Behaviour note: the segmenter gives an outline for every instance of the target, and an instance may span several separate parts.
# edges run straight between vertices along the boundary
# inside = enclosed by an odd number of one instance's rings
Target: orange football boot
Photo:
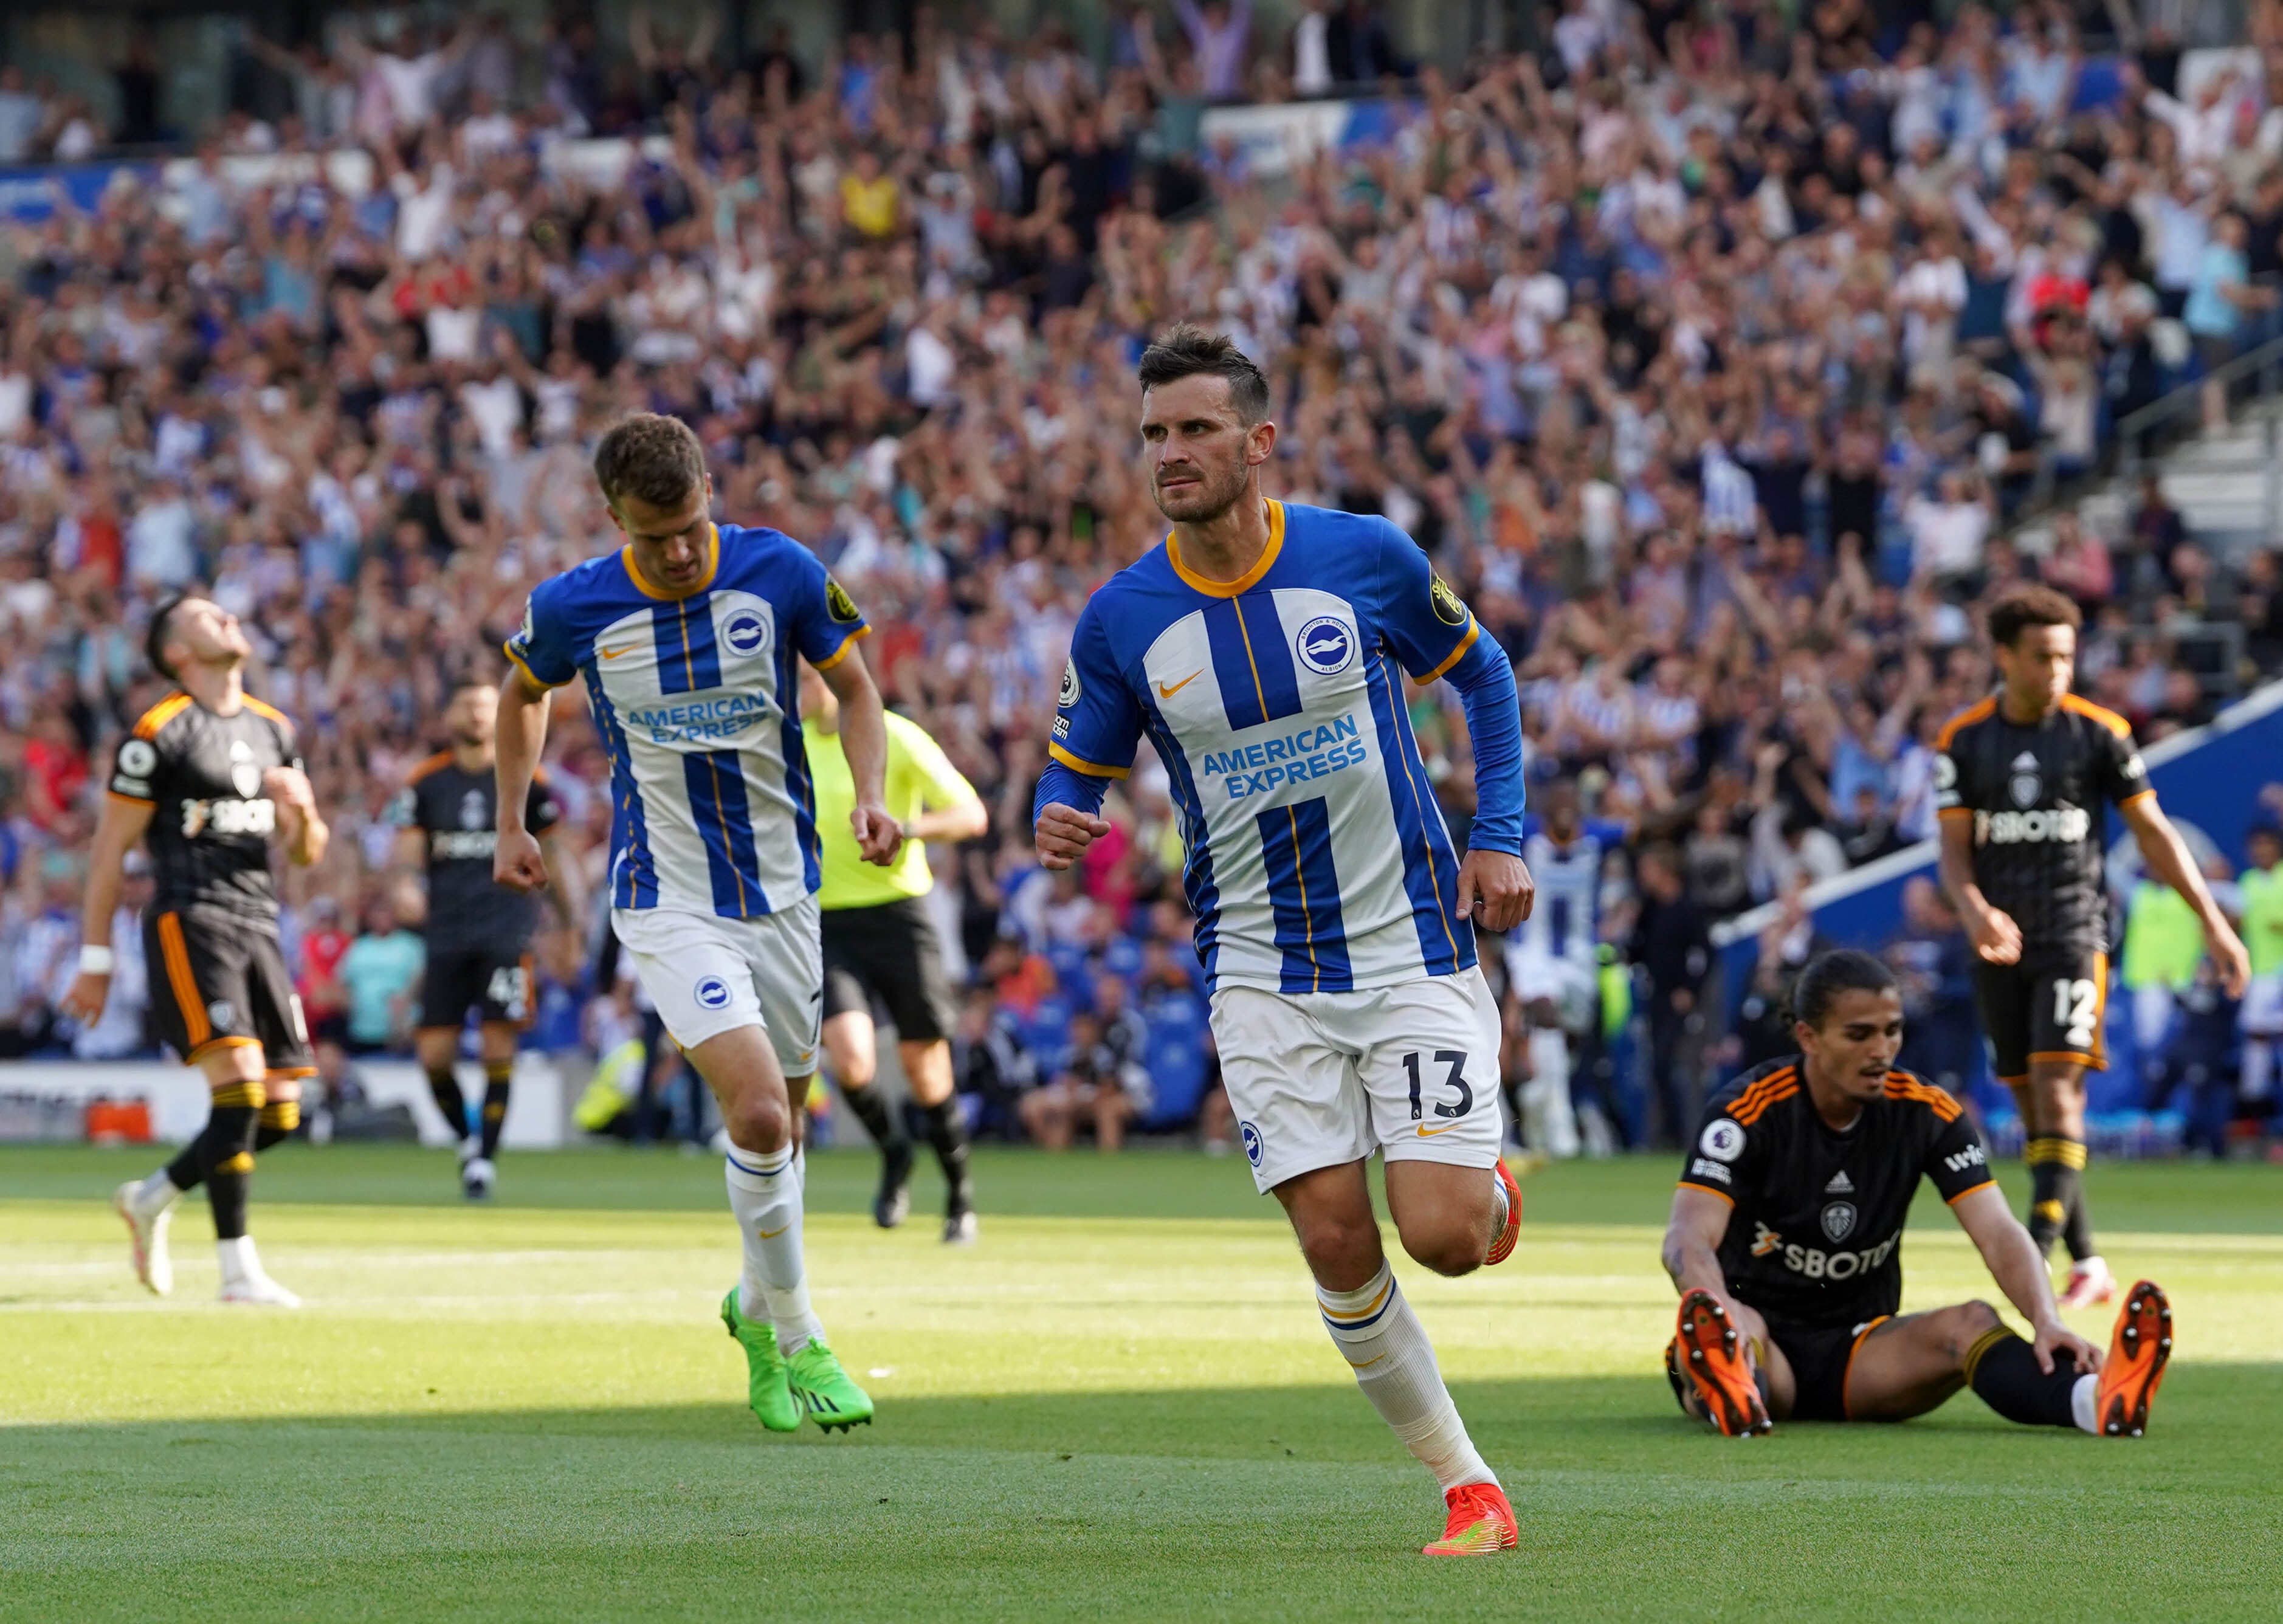
[[[1726,1309],[1708,1292],[1697,1287],[1684,1294],[1679,1314],[1678,1344],[1681,1354],[1680,1367],[1709,1417],[1726,1437],[1745,1437],[1772,1432],[1773,1425],[1760,1395],[1755,1377],[1741,1350],[1739,1334]]]
[[[1495,1169],[1498,1180],[1504,1189],[1508,1205],[1506,1222],[1488,1250],[1484,1260],[1485,1266],[1495,1265],[1503,1262],[1513,1253],[1516,1243],[1523,1210],[1523,1198],[1517,1183],[1502,1158],[1497,1162]]]
[[[2108,1356],[2100,1369],[2095,1413],[2103,1436],[2142,1436],[2172,1348],[2172,1316],[2165,1294],[2155,1283],[2143,1279],[2131,1288],[2115,1325]]]
[[[1455,1487],[1445,1496],[1450,1513],[1443,1538],[1422,1548],[1422,1555],[1433,1557],[1490,1556],[1517,1547],[1518,1529],[1514,1512],[1500,1487],[1488,1481]]]

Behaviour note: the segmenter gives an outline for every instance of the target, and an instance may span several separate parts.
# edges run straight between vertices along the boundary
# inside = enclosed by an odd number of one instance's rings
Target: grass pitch
[[[2182,1339],[2149,1438],[2135,1445],[2007,1426],[1965,1394],[1935,1417],[1897,1427],[1786,1426],[1769,1441],[1719,1441],[1679,1416],[1658,1368],[1673,1302],[1655,1256],[1673,1169],[1664,1160],[1562,1167],[1528,1183],[1525,1243],[1507,1266],[1453,1283],[1399,1265],[1477,1441],[1507,1483],[1525,1531],[1515,1558],[1430,1564],[1415,1550],[1441,1528],[1440,1500],[1361,1399],[1321,1330],[1282,1222],[1236,1163],[1167,1154],[979,1156],[984,1243],[970,1252],[938,1245],[924,1173],[912,1224],[882,1234],[862,1216],[873,1162],[856,1152],[814,1157],[807,1236],[816,1303],[845,1362],[880,1402],[879,1423],[845,1438],[767,1436],[742,1406],[742,1363],[712,1315],[737,1264],[715,1161],[624,1152],[510,1157],[496,1206],[463,1208],[448,1157],[402,1149],[288,1147],[263,1159],[254,1214],[266,1263],[309,1304],[296,1315],[218,1308],[207,1216],[195,1197],[176,1221],[177,1295],[161,1303],[133,1286],[106,1192],[152,1157],[78,1148],[0,1151],[0,1620],[589,1620],[1140,1618],[1352,1619],[2273,1619],[2282,1613],[2283,1169],[2099,1165],[2089,1185],[2114,1266],[2167,1284]],[[1996,1294],[1944,1210],[1929,1199],[1905,1247],[1909,1307]],[[2077,1325],[2105,1343],[2106,1309]]]

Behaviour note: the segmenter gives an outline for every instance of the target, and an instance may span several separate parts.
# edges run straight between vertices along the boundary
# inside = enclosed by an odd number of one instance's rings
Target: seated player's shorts
[[[612,930],[637,968],[639,978],[669,1034],[684,1051],[739,1027],[760,1025],[766,1030],[785,1076],[795,1079],[815,1072],[822,997],[822,967],[817,905],[813,896],[776,913],[741,921],[678,909],[612,910]]]
[[[1848,1421],[1844,1394],[1847,1377],[1861,1342],[1893,1317],[1882,1315],[1866,1322],[1848,1325],[1812,1327],[1769,1324],[1770,1335],[1793,1371],[1796,1390],[1790,1419],[1814,1421]]]
[[[1260,1192],[1317,1169],[1361,1161],[1377,1148],[1386,1161],[1417,1160],[1487,1169],[1497,1162],[1504,1134],[1500,1088],[1500,1016],[1479,969],[1360,991],[1290,994],[1225,984],[1212,994],[1210,1014],[1229,1104]]]
[[[925,1043],[950,1037],[956,1024],[956,1004],[947,976],[935,924],[923,897],[910,897],[877,905],[827,910],[822,913],[824,1019],[852,1012],[871,1013],[875,1000],[884,1006],[900,1041]]]
[[[2107,954],[2091,944],[2077,947],[2025,944],[2018,964],[1993,965],[1975,957],[1971,970],[1977,1008],[1991,1049],[1994,1072],[2000,1080],[2013,1081],[2026,1077],[2034,1061],[2072,1061],[2094,1070],[2107,1068],[2103,1036],[2109,966]]]
[[[301,1006],[286,966],[275,924],[213,908],[148,912],[144,923],[152,1014],[160,1037],[193,1066],[215,1051],[233,1045],[261,1048],[268,1072],[296,1076],[313,1075],[315,1069]]]
[[[2283,1034],[2283,969],[2250,978],[2240,1006],[2240,1026],[2246,1033],[2266,1036]]]
[[[420,1024],[426,1028],[462,1026],[471,1007],[477,1010],[480,1022],[528,1025],[533,1018],[533,961],[530,954],[503,945],[462,949],[431,950],[426,960],[422,994]]]
[[[1599,1010],[1600,980],[1594,967],[1516,941],[1508,946],[1505,961],[1508,977],[1515,996],[1525,1004],[1543,999],[1555,1005],[1564,1029],[1580,1032],[1593,1028]]]

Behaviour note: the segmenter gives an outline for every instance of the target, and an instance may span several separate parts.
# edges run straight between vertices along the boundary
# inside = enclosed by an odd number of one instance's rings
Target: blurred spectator
[[[1699,1105],[1696,1086],[1708,1016],[1704,1006],[1705,987],[1712,967],[1712,947],[1704,919],[1684,884],[1679,855],[1670,846],[1656,844],[1641,852],[1637,867],[1641,902],[1628,952],[1647,987],[1644,1003],[1650,1051],[1650,1075],[1660,1113],[1652,1142],[1669,1147],[1683,1144],[1695,1128]]]
[[[364,910],[362,932],[339,960],[338,979],[347,995],[347,1047],[353,1055],[401,1051],[408,1043],[415,1014],[415,991],[425,959],[420,936],[400,924],[395,906],[386,898],[376,898]]]
[[[1971,944],[1938,886],[1930,877],[1917,875],[1905,882],[1902,893],[1903,920],[1901,930],[1887,948],[1886,957],[1897,975],[1905,1009],[1904,1048],[1897,1063],[1961,1099],[1967,1098],[1984,1069],[1981,1037],[1973,1001]]]
[[[2283,211],[2283,128],[2256,77],[2212,75],[2179,98],[2173,45],[2098,76],[2065,9],[2006,16],[1967,4],[1936,25],[1854,6],[1686,8],[1565,0],[1540,56],[1481,51],[1452,79],[1423,72],[1338,143],[1256,174],[1257,150],[1203,134],[1212,101],[1382,83],[1410,71],[1374,0],[1313,0],[1258,70],[1246,4],[1121,7],[1091,60],[1051,21],[1020,40],[916,7],[909,27],[804,65],[781,24],[741,64],[713,50],[724,12],[563,20],[526,43],[503,21],[349,25],[292,51],[248,41],[293,108],[269,124],[250,105],[179,137],[168,181],[0,224],[0,860],[8,963],[45,953],[43,866],[83,849],[98,788],[85,774],[159,690],[135,647],[158,594],[200,582],[256,631],[251,690],[296,717],[319,797],[347,837],[284,897],[314,1017],[362,1007],[344,967],[387,959],[386,938],[338,939],[386,867],[385,786],[432,747],[439,698],[459,670],[492,666],[535,580],[619,544],[592,498],[582,447],[636,405],[684,416],[707,446],[723,517],[763,517],[817,547],[879,630],[872,652],[887,699],[931,730],[997,813],[995,836],[947,866],[963,939],[994,1005],[969,1055],[1056,1054],[1063,1016],[1108,968],[1147,1021],[1176,1023],[1199,975],[1179,890],[1180,818],[1149,751],[1108,807],[1116,834],[1067,877],[1032,869],[1023,829],[1073,619],[1092,589],[1163,535],[1132,447],[1135,345],[1176,315],[1217,322],[1268,370],[1280,435],[1263,478],[1275,496],[1384,514],[1413,533],[1517,666],[1530,758],[1593,784],[1591,812],[1679,848],[1684,898],[1708,925],[1932,831],[1933,732],[1991,684],[1975,609],[1993,585],[2031,569],[2088,607],[2084,684],[2155,729],[2189,723],[2283,661],[2283,569],[2196,541],[2152,474],[2119,528],[2099,502],[2055,517],[2042,556],[2009,535],[2053,473],[2099,470],[2123,415],[2195,378],[2174,319],[2232,350],[2257,331]],[[114,123],[0,65],[0,162],[168,132],[136,37]],[[612,798],[588,717],[565,706],[549,764],[598,876]],[[1454,828],[1472,813],[1471,755],[1447,693],[1406,687],[1403,701]],[[2189,671],[2197,625],[2236,616],[2245,669]],[[10,992],[38,1028],[45,992],[17,974]]]
[[[1048,1081],[1022,1097],[1017,1107],[1022,1123],[1034,1143],[1053,1151],[1068,1150],[1077,1131],[1091,1127],[1101,1152],[1120,1150],[1127,1123],[1149,1107],[1150,1077],[1141,1059],[1147,1041],[1147,1030],[1138,1013],[1125,1008],[1105,1016],[1087,1009],[1071,1016],[1069,1044]]]
[[[115,963],[101,1016],[94,1024],[78,1029],[71,1038],[71,1055],[82,1061],[114,1061],[147,1053],[155,1046],[148,1030],[149,998],[148,965],[144,950],[141,915],[152,898],[154,886],[147,857],[138,851],[127,854],[119,903],[110,929]],[[74,956],[66,975],[77,967]]]

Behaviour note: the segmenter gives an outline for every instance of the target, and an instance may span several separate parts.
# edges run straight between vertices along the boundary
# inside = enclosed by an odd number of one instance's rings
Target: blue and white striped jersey
[[[678,597],[644,580],[628,547],[544,581],[531,594],[523,627],[505,646],[508,656],[535,682],[552,688],[583,674],[596,727],[612,762],[613,810],[608,884],[613,906],[639,910],[666,906],[734,918],[752,918],[791,906],[818,889],[821,859],[799,712],[795,657],[830,669],[869,627],[814,553],[775,529],[716,525],[703,584]]]
[[[1244,579],[1217,583],[1184,568],[1173,537],[1102,587],[1080,615],[1049,748],[1056,762],[1079,774],[1123,778],[1145,733],[1164,760],[1182,818],[1186,885],[1208,981],[1289,992],[1363,991],[1475,966],[1474,930],[1455,907],[1459,855],[1440,814],[1406,712],[1397,663],[1421,680],[1493,678],[1506,710],[1515,707],[1506,658],[1406,534],[1385,519],[1271,501],[1269,545]],[[1474,844],[1511,851],[1518,846],[1519,761],[1508,760],[1485,790]],[[1494,792],[1513,804],[1492,812]]]
[[[1601,921],[1604,869],[1609,854],[1624,844],[1625,826],[1603,820],[1583,820],[1570,844],[1557,844],[1536,813],[1526,817],[1522,854],[1536,885],[1536,898],[1531,917],[1518,927],[1511,940],[1520,950],[1590,967],[1595,965]]]

